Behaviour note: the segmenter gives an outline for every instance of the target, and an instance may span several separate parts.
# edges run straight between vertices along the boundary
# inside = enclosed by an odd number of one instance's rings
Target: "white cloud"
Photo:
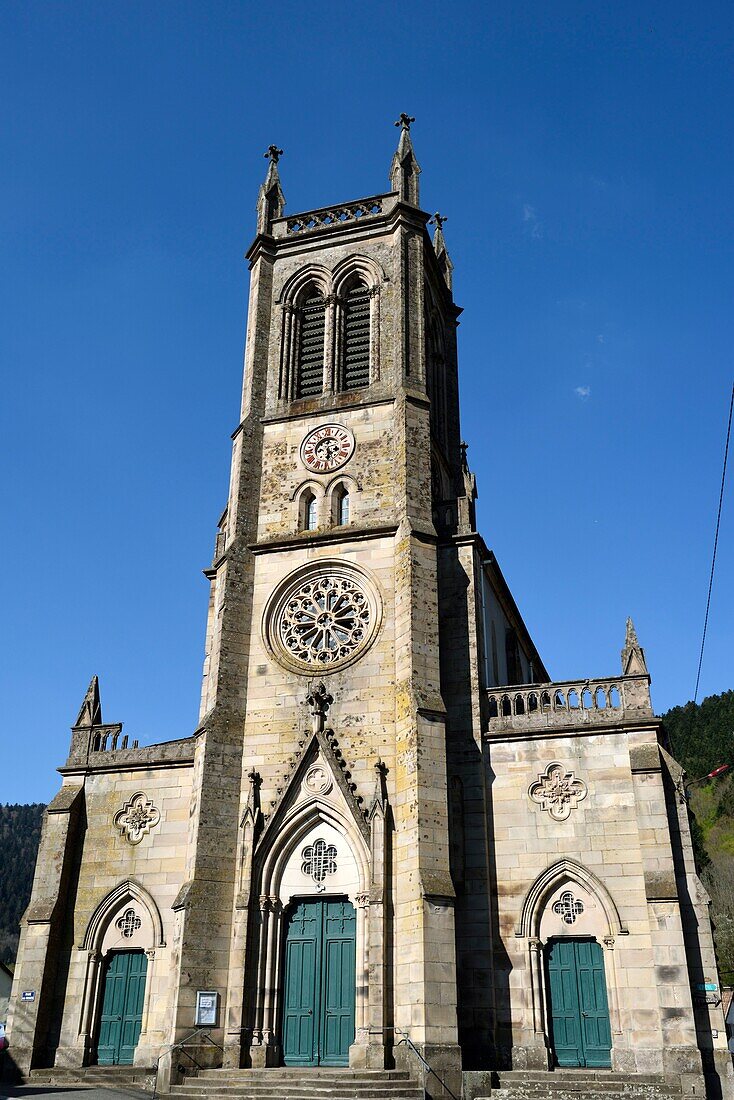
[[[543,235],[543,227],[537,216],[535,207],[529,204],[523,204],[522,218],[525,229],[525,233],[533,239],[541,239]]]
[[[575,387],[574,392],[581,400],[585,400],[589,398],[591,393],[591,386],[586,385]]]

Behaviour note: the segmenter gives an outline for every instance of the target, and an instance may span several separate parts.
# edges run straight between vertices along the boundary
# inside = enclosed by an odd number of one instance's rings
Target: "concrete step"
[[[300,1079],[305,1077],[309,1080],[333,1080],[337,1081],[352,1080],[391,1080],[410,1081],[410,1075],[405,1070],[363,1069],[353,1069],[346,1067],[330,1067],[326,1066],[310,1067],[284,1067],[264,1069],[204,1069],[198,1072],[198,1079],[210,1079],[220,1081],[231,1078],[237,1081],[247,1080]]]
[[[199,1075],[171,1088],[171,1097],[231,1097],[240,1100],[425,1100],[425,1092],[411,1080],[408,1074],[402,1071],[356,1070],[323,1067],[307,1069],[292,1067],[264,1070],[204,1070]]]
[[[316,1085],[298,1086],[285,1080],[278,1087],[258,1088],[254,1086],[224,1087],[197,1085],[180,1085],[171,1087],[171,1097],[231,1097],[237,1100],[425,1100],[425,1091],[418,1087],[406,1087],[387,1090],[379,1090],[371,1086],[348,1088],[330,1087],[326,1088]]]
[[[600,1070],[557,1070],[553,1072],[531,1071],[508,1071],[493,1073],[491,1088],[486,1091],[474,1093],[476,1100],[587,1100],[680,1100],[682,1094],[680,1085],[655,1075],[629,1075]]]
[[[91,1066],[78,1068],[54,1067],[33,1069],[28,1076],[28,1082],[34,1084],[48,1084],[69,1085],[78,1084],[106,1086],[110,1087],[128,1085],[142,1088],[155,1077],[155,1068],[127,1066]]]

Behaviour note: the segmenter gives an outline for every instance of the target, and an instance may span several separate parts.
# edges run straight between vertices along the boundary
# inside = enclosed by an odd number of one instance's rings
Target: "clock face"
[[[328,473],[339,468],[351,458],[355,446],[354,439],[350,431],[342,426],[330,424],[315,429],[306,436],[301,447],[301,459],[308,469],[316,473]]]

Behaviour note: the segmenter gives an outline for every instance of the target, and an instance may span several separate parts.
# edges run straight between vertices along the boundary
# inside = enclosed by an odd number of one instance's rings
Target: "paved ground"
[[[150,1094],[146,1092],[99,1088],[65,1087],[56,1088],[42,1085],[31,1085],[9,1088],[0,1084],[0,1100],[7,1100],[11,1098],[34,1100],[85,1100],[137,1100],[142,1097],[150,1100]]]

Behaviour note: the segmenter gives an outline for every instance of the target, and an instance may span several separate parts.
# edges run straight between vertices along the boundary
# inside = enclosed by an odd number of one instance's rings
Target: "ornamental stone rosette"
[[[586,784],[575,776],[573,770],[566,770],[564,765],[555,761],[548,764],[544,773],[539,774],[537,781],[530,785],[528,792],[530,799],[537,804],[555,820],[560,821],[566,820],[570,814],[587,795],[588,791]]]
[[[137,844],[160,822],[160,812],[147,797],[144,792],[136,792],[115,815],[114,824],[120,831],[120,835],[125,837],[132,846]]]

